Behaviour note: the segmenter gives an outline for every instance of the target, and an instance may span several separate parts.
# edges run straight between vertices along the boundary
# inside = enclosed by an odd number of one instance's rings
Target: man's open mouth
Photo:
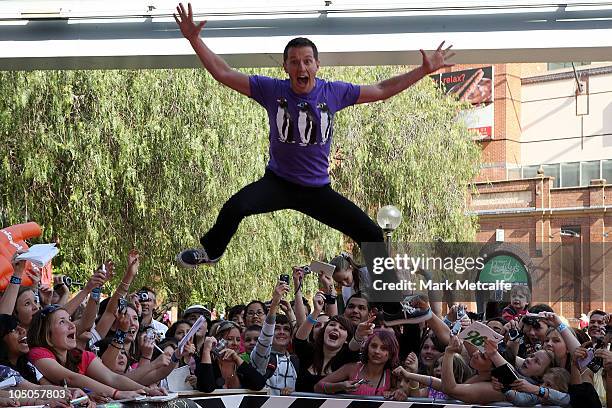
[[[297,78],[297,82],[301,85],[307,85],[309,80],[308,76],[298,76]]]

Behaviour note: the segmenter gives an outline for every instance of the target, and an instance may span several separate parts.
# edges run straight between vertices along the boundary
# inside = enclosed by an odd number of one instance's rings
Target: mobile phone
[[[83,396],[78,398],[77,398],[70,401],[70,405],[73,407],[77,407],[82,405],[86,405],[87,404],[89,400],[88,396]]]
[[[509,364],[505,364],[495,368],[491,372],[491,376],[496,378],[504,385],[510,385],[515,381],[519,379],[515,371],[511,368]]]
[[[315,260],[314,259],[311,263],[310,268],[313,272],[317,273],[322,273],[330,277],[332,276],[334,271],[335,271],[335,266],[331,264]]]
[[[279,276],[279,280],[284,282],[288,285],[289,285],[290,279],[289,275],[287,274],[282,274]]]
[[[358,385],[363,384],[368,382],[369,381],[364,378],[362,378],[358,380],[354,385]]]

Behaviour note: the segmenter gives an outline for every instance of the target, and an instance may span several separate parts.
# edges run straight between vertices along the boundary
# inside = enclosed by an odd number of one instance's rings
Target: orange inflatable
[[[39,237],[42,233],[39,225],[34,222],[14,225],[0,230],[0,290],[4,290],[8,286],[10,278],[13,273],[13,268],[11,261],[14,253],[18,250],[28,248],[28,246],[24,241],[31,238]],[[49,265],[45,265],[42,271],[36,272],[37,267],[28,261],[26,264],[26,268],[22,278],[22,285],[27,286],[31,286],[33,282],[26,272],[30,271],[41,275],[41,283],[46,284],[51,283],[51,270]]]

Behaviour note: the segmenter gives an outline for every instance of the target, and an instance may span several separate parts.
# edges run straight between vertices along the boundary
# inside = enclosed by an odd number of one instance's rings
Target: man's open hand
[[[447,49],[442,49],[445,42],[443,41],[436,50],[436,51],[429,55],[426,54],[424,50],[420,50],[423,60],[422,65],[427,73],[432,73],[436,71],[441,68],[452,67],[454,64],[447,63],[446,60],[451,58],[456,54],[450,50],[452,45],[446,48]]]
[[[198,38],[200,32],[205,25],[206,21],[202,21],[196,25],[193,20],[193,16],[192,7],[189,2],[187,12],[181,2],[177,7],[178,17],[177,14],[173,14],[174,18],[178,25],[180,29],[182,34],[187,40],[191,41]]]

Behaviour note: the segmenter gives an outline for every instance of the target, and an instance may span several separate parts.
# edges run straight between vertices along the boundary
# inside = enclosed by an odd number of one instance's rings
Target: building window
[[[507,168],[507,179],[510,180],[521,179],[521,168],[519,167],[515,167],[517,168]]]
[[[523,179],[528,178],[534,178],[538,176],[537,171],[539,167],[540,166],[536,165],[534,166],[526,166],[522,167],[522,177]]]
[[[523,166],[519,169],[507,168],[508,181],[520,175],[522,179],[538,177],[538,169],[542,168],[544,176],[548,176],[553,177],[553,188],[566,187],[584,187],[590,185],[591,180],[598,179],[605,179],[607,184],[612,184],[612,159],[598,160],[579,162],[548,164]]]
[[[572,68],[572,62],[566,62],[562,63],[548,63],[547,66],[547,70],[551,71],[552,70],[556,70],[563,69]],[[574,66],[578,67],[579,66],[589,65],[592,63],[590,62],[574,62]]]
[[[600,171],[601,163],[598,159],[598,161],[594,161],[584,162],[581,163],[581,179],[580,186],[589,186],[592,179],[600,179]]]
[[[602,178],[606,180],[606,184],[612,184],[612,160],[603,160],[602,163]]]
[[[551,164],[547,165],[543,165],[544,175],[554,177],[553,184],[553,188],[556,188],[560,186],[560,165],[558,164]]]
[[[572,163],[561,163],[561,176],[560,187],[575,187],[580,185],[580,162],[576,162]]]

